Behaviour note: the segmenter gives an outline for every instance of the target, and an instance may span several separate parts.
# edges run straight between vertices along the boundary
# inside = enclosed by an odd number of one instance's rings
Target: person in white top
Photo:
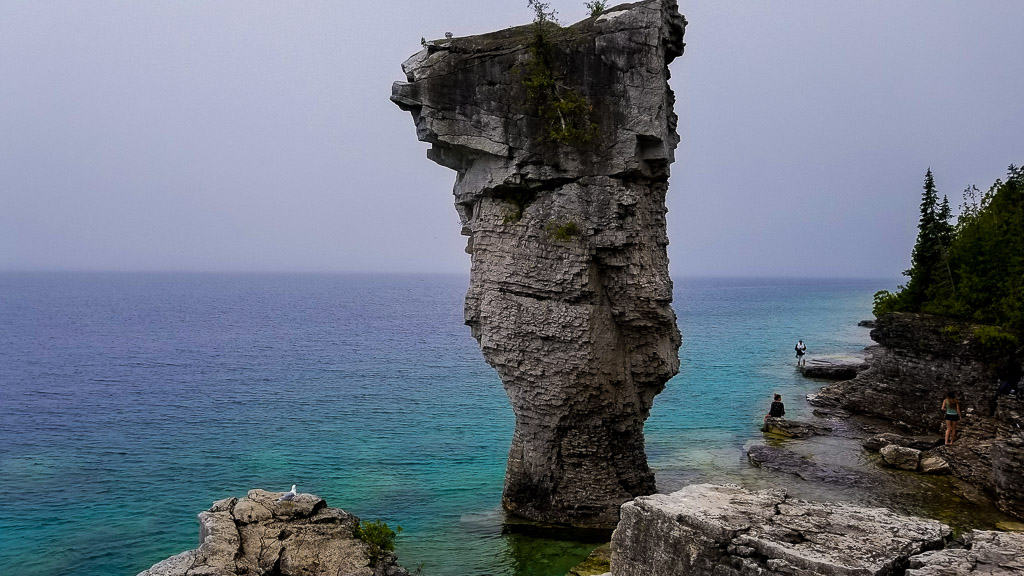
[[[797,366],[805,365],[806,361],[804,357],[806,352],[806,346],[801,339],[799,340],[795,347],[796,356],[797,360]]]

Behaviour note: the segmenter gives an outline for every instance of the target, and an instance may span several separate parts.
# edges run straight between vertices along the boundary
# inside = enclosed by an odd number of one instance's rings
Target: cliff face
[[[655,396],[678,370],[680,337],[675,321],[666,250],[665,199],[669,169],[678,139],[667,65],[682,52],[684,23],[674,0],[651,0],[616,8],[567,28],[543,27],[543,45],[538,45],[536,25],[430,43],[402,65],[408,81],[394,83],[392,100],[413,115],[419,140],[432,144],[427,157],[458,172],[453,193],[473,264],[464,315],[487,360],[499,373],[515,413],[516,427],[509,455],[503,503],[508,510],[531,519],[585,526],[614,526],[621,502],[656,489],[644,450],[643,426]],[[551,83],[537,96],[538,77]]]
[[[943,432],[944,421],[940,405],[947,391],[957,390],[963,417],[959,425],[958,442],[935,450],[949,463],[954,474],[986,490],[1003,510],[1024,517],[1024,402],[1020,396],[997,395],[998,375],[971,325],[926,315],[898,313],[880,317],[870,335],[880,345],[873,349],[868,368],[853,379],[827,386],[813,400],[813,404],[839,406],[852,412],[877,416],[900,424],[913,431]]]

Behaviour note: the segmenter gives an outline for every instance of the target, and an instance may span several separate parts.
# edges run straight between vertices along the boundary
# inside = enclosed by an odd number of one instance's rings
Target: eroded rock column
[[[456,171],[455,200],[473,263],[464,316],[488,363],[498,371],[515,413],[516,427],[509,455],[503,501],[507,510],[530,519],[595,527],[614,527],[621,502],[656,490],[644,449],[643,426],[655,397],[679,367],[680,335],[675,322],[666,248],[665,200],[669,170],[678,139],[667,65],[682,53],[684,21],[674,0],[652,0],[623,6],[565,28],[542,29],[552,96],[559,102],[574,102],[575,137],[552,136],[565,123],[559,109],[539,100],[526,89],[536,69],[538,27],[529,25],[484,35],[431,42],[402,65],[408,81],[394,83],[392,100],[413,115],[419,139],[432,144],[427,157]]]

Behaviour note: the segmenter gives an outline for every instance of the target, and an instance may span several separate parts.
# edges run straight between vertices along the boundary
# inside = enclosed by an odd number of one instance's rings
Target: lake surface
[[[161,559],[197,545],[196,514],[218,499],[256,488],[285,491],[293,484],[359,516],[403,526],[397,549],[403,565],[437,576],[496,575],[560,576],[593,548],[593,542],[551,539],[508,529],[499,505],[513,416],[496,373],[485,363],[461,316],[468,277],[435,275],[339,275],[0,273],[0,493],[0,574],[100,576],[133,575]],[[811,353],[850,352],[869,344],[868,331],[855,323],[870,316],[871,294],[895,283],[885,280],[678,279],[675,288],[675,306],[683,336],[682,369],[657,399],[646,427],[648,456],[663,491],[694,481],[740,481],[751,473],[743,446],[759,436],[757,426],[774,392],[783,393],[789,415],[805,413],[802,397],[817,386],[794,372],[793,344],[802,337]]]

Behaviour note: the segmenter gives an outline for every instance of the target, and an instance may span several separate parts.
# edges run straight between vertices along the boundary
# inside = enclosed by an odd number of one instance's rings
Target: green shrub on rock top
[[[373,521],[363,521],[353,530],[353,536],[365,542],[368,546],[367,552],[372,566],[385,558],[387,554],[394,551],[396,535],[402,532],[402,527],[398,525],[394,531],[380,519]]]
[[[1015,335],[1004,329],[997,326],[981,325],[973,326],[973,334],[976,339],[982,355],[988,359],[998,359],[1011,356],[1020,345],[1020,341]]]
[[[595,17],[601,14],[606,8],[606,0],[593,0],[591,1],[585,2],[585,6],[589,11],[591,17]]]
[[[532,107],[544,126],[542,140],[579,147],[589,143],[597,134],[597,125],[591,119],[593,107],[585,97],[577,91],[560,83],[554,68],[554,46],[550,38],[552,33],[560,29],[556,20],[556,13],[548,3],[537,0],[527,0],[528,4],[534,11],[534,38],[530,48],[530,56],[522,82],[526,90],[528,104]]]
[[[873,297],[873,313],[877,318],[888,313],[894,312],[898,310],[898,305],[899,297],[898,293],[894,293],[887,290],[880,290],[875,293]]]

